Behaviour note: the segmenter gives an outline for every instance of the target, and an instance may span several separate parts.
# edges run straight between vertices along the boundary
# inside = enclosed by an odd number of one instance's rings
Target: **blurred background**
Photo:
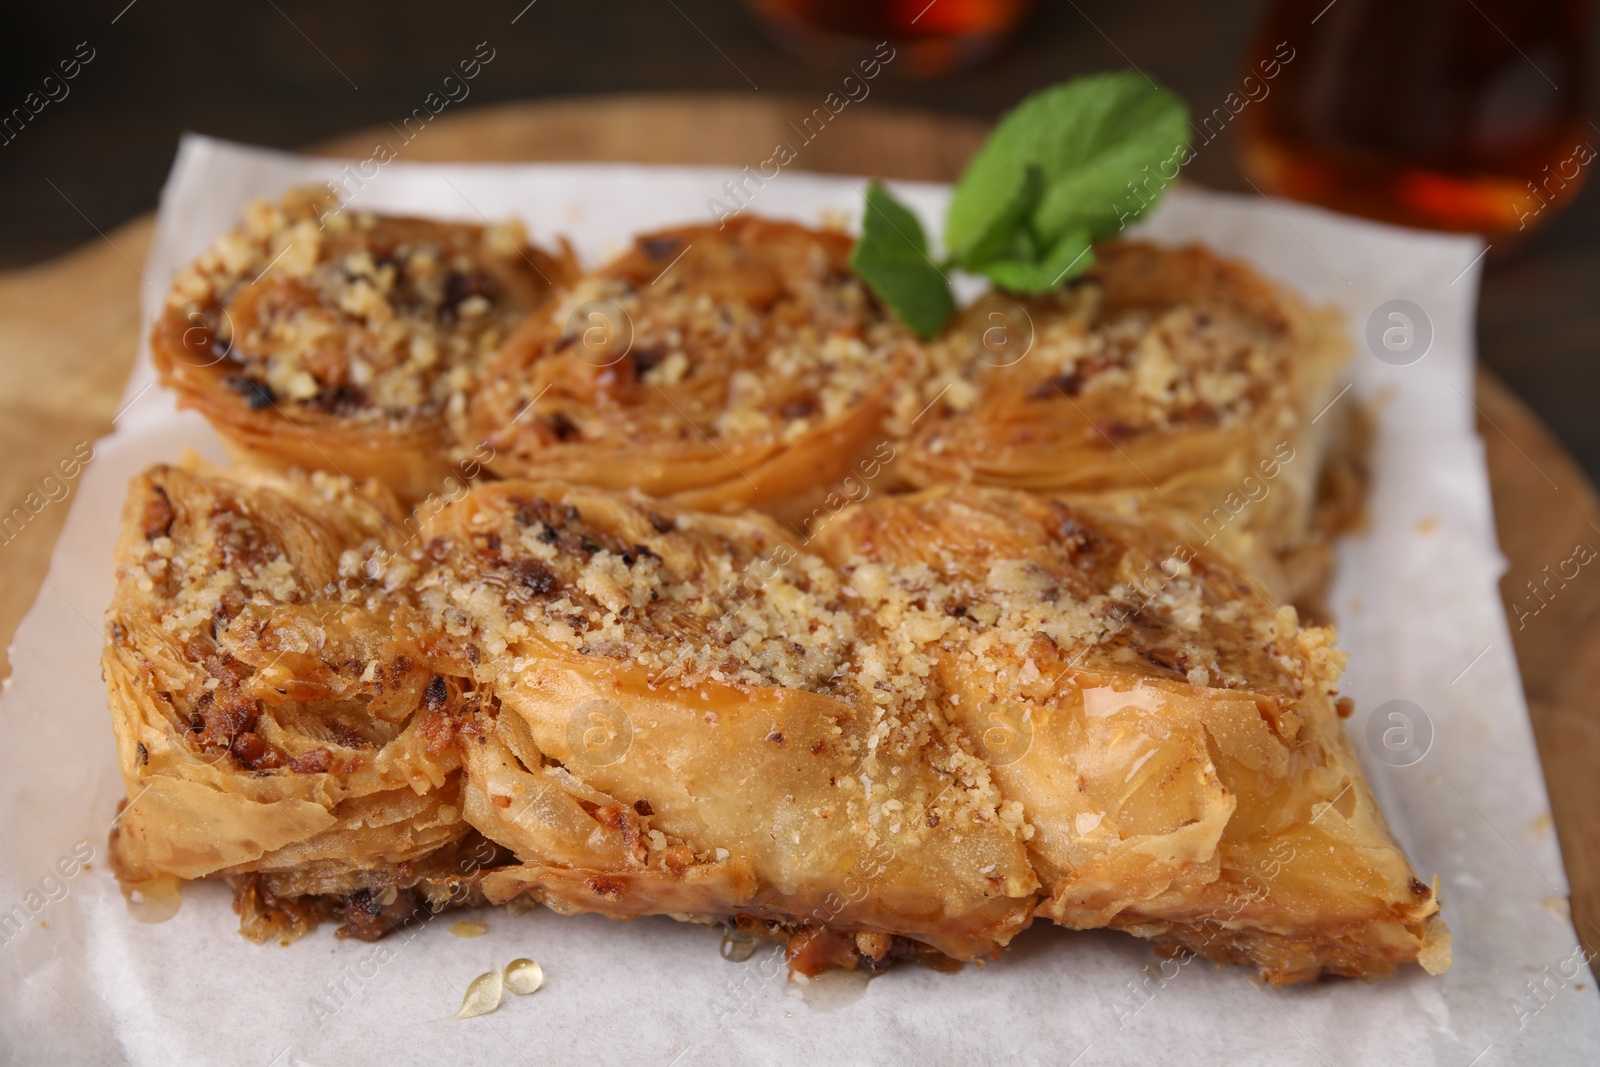
[[[881,6],[910,34],[939,33],[873,82],[867,108],[895,103],[991,120],[1033,89],[1084,72],[1134,65],[1184,96],[1198,120],[1240,88],[1277,41],[1312,27],[1268,97],[1228,122],[1184,174],[1214,188],[1288,193],[1371,214],[1419,218],[1491,235],[1478,331],[1481,357],[1536,410],[1595,478],[1600,464],[1600,193],[1584,179],[1600,135],[1593,82],[1584,77],[1598,46],[1588,3],[1571,0],[1322,0],[1267,2],[940,0],[882,4],[858,0],[502,0],[468,6],[416,1],[245,0],[225,5],[188,0],[110,0],[104,3],[14,6],[0,42],[0,269],[20,269],[61,254],[154,207],[181,132],[192,131],[268,146],[298,149],[353,130],[399,122],[485,41],[495,54],[451,112],[504,101],[621,93],[710,92],[815,100],[838,87],[842,65],[829,56],[866,54],[840,38],[879,39],[886,27],[864,23],[862,13]],[[1451,174],[1496,172],[1493,182],[1456,181]],[[1396,159],[1426,164],[1402,173]]]

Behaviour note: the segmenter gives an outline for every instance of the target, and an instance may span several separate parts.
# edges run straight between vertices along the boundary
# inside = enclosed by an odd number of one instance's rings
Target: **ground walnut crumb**
[[[822,431],[883,396],[904,375],[911,339],[846,266],[851,242],[845,236],[752,217],[718,227],[690,227],[640,237],[631,251],[565,289],[509,341],[485,375],[485,387],[474,401],[479,431],[492,441],[539,457],[552,448],[650,442],[681,448],[710,441],[736,462],[747,452]]]
[[[342,207],[329,192],[299,189],[275,204],[261,199],[247,206],[244,223],[176,275],[166,311],[189,353],[185,363],[225,368],[224,382],[255,407],[315,411],[368,422],[438,414],[474,379],[476,368],[540,301],[555,271],[550,258],[532,248],[516,222],[487,227],[372,214]]]
[[[700,682],[788,687],[832,694],[845,684],[856,623],[833,570],[816,557],[788,549],[778,528],[766,519],[677,512],[666,525],[659,503],[567,488],[537,489],[518,482],[482,486],[468,499],[443,511],[435,532],[449,544],[443,568],[422,580],[422,603],[444,627],[469,628],[492,656],[515,657],[524,642],[544,642],[582,656],[607,657],[643,667],[657,685],[691,685]]]

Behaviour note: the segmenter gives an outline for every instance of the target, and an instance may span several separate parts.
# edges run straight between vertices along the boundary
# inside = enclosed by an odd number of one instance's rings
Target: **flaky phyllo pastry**
[[[344,480],[324,475],[286,479],[239,471],[225,477],[184,468],[158,467],[136,480],[125,508],[103,663],[130,802],[118,822],[113,843],[121,877],[137,883],[163,873],[191,879],[220,872],[234,877],[246,934],[300,933],[329,911],[341,915],[358,936],[382,932],[385,905],[399,915],[398,893],[436,903],[471,897],[457,859],[483,854],[461,813],[461,756],[453,738],[463,705],[479,699],[457,676],[430,668],[432,661],[471,654],[427,622],[405,580],[417,567],[399,554],[398,507],[386,493],[356,494]]]
[[[503,476],[561,479],[608,488],[631,488],[703,510],[728,511],[751,507],[786,516],[801,515],[884,441],[893,392],[917,366],[911,337],[848,269],[849,235],[745,216],[717,226],[692,226],[640,236],[628,252],[567,288],[525,324],[488,368],[471,407],[474,431],[494,454],[488,467]]]
[[[924,944],[961,960],[988,954],[1028,923],[1035,882],[1021,842],[1019,809],[1005,806],[978,763],[941,732],[891,738],[855,656],[858,620],[839,575],[814,556],[794,552],[777,526],[763,517],[713,517],[592,490],[509,482],[479,488],[429,526],[442,562],[421,588],[443,626],[483,648],[479,677],[499,704],[462,736],[468,781],[466,815],[488,837],[515,852],[521,864],[484,875],[483,890],[493,902],[527,894],[559,911],[593,911],[619,918],[662,913],[798,933],[790,949],[812,968],[866,954],[880,961],[902,935],[901,953]],[[806,917],[830,917],[814,930]]]
[[[579,273],[569,253],[543,253],[514,224],[466,225],[384,215],[345,207],[327,193],[301,190],[274,206],[262,200],[248,207],[244,224],[178,275],[150,341],[161,380],[216,427],[238,459],[271,469],[318,469],[380,480],[405,501],[417,501],[490,470],[499,476],[561,479],[609,488],[639,490],[704,510],[756,508],[791,518],[805,514],[835,486],[887,448],[893,395],[921,364],[912,338],[849,270],[850,236],[755,217],[640,236],[630,250],[591,273]]]
[[[1042,886],[1035,913],[1077,930],[1110,926],[1152,939],[1161,950],[1254,965],[1275,984],[1328,974],[1379,976],[1410,960],[1436,973],[1449,965],[1449,942],[1433,889],[1418,879],[1386,826],[1340,721],[1353,707],[1335,689],[1346,658],[1329,628],[1301,628],[1292,608],[1273,610],[1236,566],[1158,523],[1134,524],[1021,492],[942,488],[907,497],[881,498],[842,514],[818,539],[818,548],[862,597],[872,649],[869,670],[889,682],[912,721],[947,724],[981,757],[1002,797],[1023,807],[1028,858]]]
[[[517,223],[474,225],[386,215],[345,207],[325,190],[299,190],[275,205],[261,200],[248,206],[243,224],[177,275],[151,337],[152,358],[163,382],[212,423],[237,458],[270,469],[334,470],[356,479],[378,478],[404,499],[422,499],[452,475],[475,476],[485,456],[460,431],[480,367],[521,322],[576,270],[567,254],[553,255],[531,245]]]
[[[968,483],[1033,491],[1133,514],[1161,512],[1176,520],[1188,537],[1233,553],[1275,599],[1315,598],[1330,562],[1317,509],[1325,463],[1350,444],[1352,403],[1330,409],[1348,351],[1342,324],[1331,310],[1310,311],[1297,297],[1239,264],[1197,247],[1170,249],[1129,240],[1097,247],[1095,269],[1056,292],[1026,299],[994,293],[977,302],[927,348],[933,371],[923,390],[931,409],[918,421],[901,470],[917,486]]]
[[[992,958],[1037,916],[1076,928],[1115,927],[1153,940],[1161,950],[1251,964],[1275,984],[1332,974],[1379,976],[1411,960],[1437,972],[1449,963],[1435,892],[1415,875],[1378,813],[1340,724],[1333,637],[1269,606],[1229,559],[1167,530],[1020,493],[964,488],[873,499],[845,510],[805,549],[762,515],[711,515],[634,494],[518,480],[479,484],[408,528],[385,493],[336,480],[158,466],[136,481],[125,514],[104,660],[128,797],[113,849],[124,877],[227,875],[250,935],[290,937],[329,915],[371,937],[444,903],[542,903],[558,911],[724,923],[786,942],[793,965],[807,971],[937,953],[960,961]]]

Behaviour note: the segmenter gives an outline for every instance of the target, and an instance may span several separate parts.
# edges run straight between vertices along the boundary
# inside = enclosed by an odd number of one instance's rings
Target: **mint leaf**
[[[1006,115],[967,169],[956,188],[948,211],[946,240],[960,266],[984,274],[1003,287],[1032,293],[1086,269],[1092,256],[1075,259],[1086,243],[1106,239],[1150,209],[1189,158],[1187,110],[1178,98],[1132,71],[1083,77],[1035,93]],[[1044,184],[1035,197],[1028,186],[1036,180]]]
[[[981,271],[1002,289],[1010,292],[1030,295],[1046,292],[1059,286],[1067,279],[1087,271],[1095,262],[1091,244],[1085,231],[1074,231],[1065,235],[1047,250],[1030,256],[1018,255],[1007,258],[992,259],[982,266]]]
[[[1038,207],[1046,188],[1043,168],[1031,162],[1014,174],[1013,189],[996,200],[1001,209],[990,214],[980,229],[963,236],[962,244],[951,244],[951,254],[954,261],[965,264],[979,264],[1006,254],[1023,232],[1024,225]]]
[[[895,199],[880,182],[875,181],[868,187],[861,236],[851,252],[850,265],[872,290],[913,332],[925,339],[935,335],[956,309],[946,278],[930,261],[923,229],[913,213]]]

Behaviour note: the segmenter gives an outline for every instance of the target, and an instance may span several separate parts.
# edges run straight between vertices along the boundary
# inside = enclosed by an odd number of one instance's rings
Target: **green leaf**
[[[1089,269],[1095,262],[1091,244],[1085,231],[1074,231],[1065,235],[1042,255],[1031,257],[1018,256],[994,259],[982,265],[978,270],[1007,292],[1031,295],[1046,292],[1059,286],[1068,279]]]
[[[955,304],[945,277],[928,257],[926,237],[915,215],[889,193],[881,183],[874,181],[868,188],[861,236],[851,253],[850,266],[897,316],[921,338],[933,337],[955,311]]]
[[[1082,77],[1035,93],[1006,115],[966,170],[953,195],[948,214],[946,239],[961,266],[984,273],[1003,285],[996,272],[1010,279],[1039,279],[1054,267],[1060,272],[1082,248],[1063,243],[1070,237],[1091,242],[1106,239],[1150,209],[1189,157],[1187,109],[1177,97],[1132,71]],[[1019,212],[1033,173],[1041,174],[1044,187],[1031,208]]]
[[[963,244],[951,246],[951,256],[957,263],[978,264],[1005,254],[1016,242],[1025,224],[1036,209],[1046,190],[1044,171],[1039,165],[1031,163],[1014,174],[1013,189],[999,199],[1000,210],[990,215],[981,229],[964,236]]]

